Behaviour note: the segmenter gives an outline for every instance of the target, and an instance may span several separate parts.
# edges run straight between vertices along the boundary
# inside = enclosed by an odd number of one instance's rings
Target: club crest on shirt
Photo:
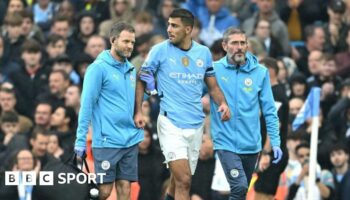
[[[245,86],[249,86],[248,87],[252,85],[253,83],[252,79],[250,78],[246,78],[244,81]]]
[[[182,57],[182,64],[186,67],[188,67],[189,63],[189,61],[188,57]]]
[[[203,60],[199,59],[197,59],[196,62],[197,67],[201,67],[200,68],[204,66],[204,64]]]

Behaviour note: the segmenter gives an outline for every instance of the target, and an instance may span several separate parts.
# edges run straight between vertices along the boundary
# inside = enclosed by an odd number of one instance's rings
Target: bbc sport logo
[[[99,177],[102,182],[105,175],[105,173],[87,173],[89,174],[81,173],[76,174],[74,173],[58,173],[57,181],[54,180],[54,173],[51,171],[40,171],[38,175],[35,171],[21,171],[23,172],[15,171],[5,171],[5,185],[10,186],[16,186],[20,184],[27,185],[54,185],[54,182],[60,184],[69,184],[73,182],[77,182],[79,184],[87,184],[96,183],[96,178]]]

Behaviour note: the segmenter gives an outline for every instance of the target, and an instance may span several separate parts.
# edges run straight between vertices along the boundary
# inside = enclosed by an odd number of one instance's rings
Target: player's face
[[[132,53],[134,47],[135,41],[135,33],[133,33],[125,30],[120,33],[119,37],[115,38],[111,38],[111,48],[116,54],[116,55],[122,59],[124,59],[130,57]]]
[[[245,54],[248,48],[246,35],[242,34],[234,34],[229,36],[227,41],[225,42],[223,42],[223,47],[224,49],[227,53],[228,58],[232,60],[234,63],[239,64],[243,63],[245,60],[246,59]]]
[[[168,26],[167,30],[169,39],[170,42],[176,45],[181,43],[184,39],[186,35],[186,32],[189,26],[186,27],[183,23],[182,23],[180,18],[169,18],[168,22]]]

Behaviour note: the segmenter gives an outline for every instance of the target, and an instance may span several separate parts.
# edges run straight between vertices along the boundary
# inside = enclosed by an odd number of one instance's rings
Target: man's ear
[[[222,44],[223,49],[227,52],[227,43],[223,41]]]
[[[185,27],[185,31],[187,34],[191,34],[191,33],[193,29],[191,26],[187,26]]]
[[[110,43],[113,44],[116,38],[114,37],[110,37]]]

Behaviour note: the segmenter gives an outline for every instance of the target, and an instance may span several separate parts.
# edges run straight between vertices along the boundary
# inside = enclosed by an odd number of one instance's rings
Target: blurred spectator
[[[255,38],[250,37],[246,40],[248,40],[248,51],[249,51],[253,54],[257,56],[259,60],[265,57],[266,57],[265,51],[263,46],[261,42],[260,42]]]
[[[77,55],[79,53],[83,52],[87,42],[90,37],[94,34],[96,34],[98,25],[97,26],[96,21],[94,13],[84,11],[80,13],[79,13],[76,21],[76,25],[75,30],[71,36],[69,38],[69,42],[71,45],[68,54],[72,56],[70,57],[76,57],[73,55]]]
[[[341,98],[332,107],[328,115],[328,118],[332,124],[337,134],[338,141],[342,141],[346,142],[349,147],[350,143],[350,80],[347,79],[344,83],[342,90],[345,90],[345,92],[341,92],[342,94]]]
[[[168,36],[167,29],[167,25],[169,16],[171,13],[175,8],[179,8],[179,5],[176,0],[161,0],[157,8],[157,12],[155,16],[156,18],[154,30],[155,35],[156,34],[160,34],[164,37],[167,38]],[[195,30],[192,30],[192,34],[194,31]]]
[[[308,89],[307,85],[306,78],[302,73],[296,72],[298,73],[294,73],[290,78],[290,88],[291,90],[290,99],[296,97],[303,98],[301,99],[306,99],[308,93]]]
[[[290,94],[290,88],[288,82],[289,77],[289,73],[287,68],[284,62],[283,63],[283,59],[279,58],[281,59],[277,59],[278,71],[277,78],[279,83],[283,85],[285,89],[285,93],[289,98]]]
[[[279,13],[283,21],[287,24],[289,36],[291,41],[298,41],[303,40],[308,37],[304,34],[303,30],[305,30],[306,26],[310,25],[318,21],[326,21],[327,17],[326,12],[327,12],[326,7],[327,1],[321,0],[276,0],[279,8]]]
[[[337,75],[342,77],[343,78],[349,77],[350,75],[350,28],[347,32],[346,38],[342,41],[344,44],[344,40],[346,44],[346,49],[343,51],[335,55],[337,70]],[[350,4],[350,1],[349,2]]]
[[[56,108],[56,109],[51,116],[51,118],[50,122],[51,128],[57,135],[59,139],[60,142],[61,140],[61,145],[64,151],[69,152],[73,152],[74,148],[74,143],[76,138],[75,133],[77,122],[77,116],[73,108],[69,107],[61,106]]]
[[[292,184],[289,188],[289,193],[287,199],[290,200],[295,199],[306,200],[308,191],[307,186],[307,179],[309,171],[309,165],[310,149],[309,144],[301,143],[296,148],[296,153],[301,168],[297,168],[294,172],[294,176],[292,178]],[[334,181],[331,172],[327,170],[321,170],[320,166],[317,164],[316,175],[317,179],[313,189],[314,194],[313,195],[314,199],[317,200],[332,198],[332,196],[334,189]]]
[[[17,102],[14,90],[13,89],[1,88],[0,91],[0,102],[1,112],[1,116],[6,112],[13,112],[17,113],[15,109],[15,106]],[[21,133],[28,134],[32,127],[33,127],[33,123],[28,117],[21,115],[18,114],[19,127],[19,131],[17,132]]]
[[[20,12],[24,10],[25,6],[24,1],[22,0],[8,0],[7,9],[6,15],[7,14],[16,12]]]
[[[71,82],[74,84],[80,84],[80,77],[78,73],[74,70],[73,63],[70,57],[67,56],[69,55],[63,54],[59,55],[54,59],[52,66],[52,69],[53,71],[58,70],[62,70],[66,73],[68,74],[70,82]]]
[[[45,168],[50,165],[58,164],[59,162],[59,160],[54,157],[47,152],[47,146],[49,142],[49,135],[43,130],[39,128],[33,130],[30,142],[32,149],[31,148],[33,155],[34,153],[35,158],[39,160],[40,161],[41,169],[45,171]]]
[[[216,61],[220,59],[226,55],[226,53],[224,49],[223,48],[222,44],[223,40],[221,39],[219,39],[215,41],[210,48],[211,53],[213,58],[213,61]]]
[[[141,66],[144,62],[149,51],[153,45],[151,42],[152,35],[150,34],[143,34],[136,38],[135,49],[137,53],[136,57],[132,58],[131,63],[136,67],[136,71],[138,71]]]
[[[144,140],[138,144],[139,150],[138,160],[139,172],[139,176],[140,192],[138,198],[140,200],[156,200],[160,199],[161,190],[162,184],[165,179],[169,177],[169,173],[167,171],[163,162],[164,158],[159,148],[160,147],[155,146],[153,141],[151,129],[146,127],[144,130]]]
[[[47,102],[51,104],[54,111],[57,107],[65,105],[64,104],[64,97],[67,89],[70,84],[69,75],[64,70],[60,69],[55,69],[50,73],[49,78],[49,91],[44,93],[41,93],[37,98],[38,102]]]
[[[58,15],[60,16],[57,16],[53,19],[52,24],[50,27],[50,34],[56,34],[61,36],[65,39],[67,39],[70,35],[72,31],[70,26],[70,22],[68,17]]]
[[[0,134],[0,159],[1,161],[0,168],[4,167],[4,164],[7,164],[10,160],[15,152],[22,149],[28,149],[29,145],[28,144],[28,139],[23,135],[19,133],[19,121],[17,113],[16,113],[12,111],[7,111],[9,112],[4,112],[1,116],[1,130],[2,134]]]
[[[54,2],[51,2],[51,0],[37,0],[36,3],[34,3],[32,7],[32,11],[34,16],[34,22],[41,28],[43,32],[47,32],[48,31],[50,26],[51,26],[51,21],[55,15],[57,11],[58,7],[58,4]]]
[[[223,32],[229,27],[233,26],[234,27],[238,27],[240,23],[236,17],[232,16],[230,12],[226,6],[224,0],[205,0],[205,5],[201,2],[191,1],[187,1],[184,7],[190,10],[194,15],[201,23],[202,27],[200,35],[200,39],[204,42],[204,44],[210,47],[214,41],[222,37]]]
[[[253,35],[254,31],[254,26],[259,20],[260,19],[264,19],[268,21],[269,21],[272,35],[276,36],[278,40],[282,46],[284,55],[288,55],[290,52],[290,48],[289,44],[288,31],[286,26],[277,13],[274,9],[275,7],[275,0],[257,0],[256,2],[258,7],[258,11],[255,12],[252,17],[251,17],[244,21],[242,28],[247,32],[245,33],[249,36]]]
[[[9,48],[8,49],[8,56],[7,54],[9,60],[16,60],[18,59],[18,55],[20,55],[21,46],[22,46],[25,40],[24,36],[21,35],[22,31],[21,27],[23,22],[23,18],[20,14],[15,12],[16,13],[10,13],[5,16],[3,33],[4,37],[5,45],[5,49]]]
[[[35,109],[34,119],[35,127],[33,132],[35,132],[36,129],[40,129],[44,131],[46,131],[50,129],[50,123],[51,117],[53,110],[52,106],[48,103],[44,102],[39,102],[41,103],[38,103]],[[33,136],[33,133],[32,134]]]
[[[202,27],[201,23],[200,22],[196,17],[194,20],[194,23],[193,28],[191,34],[192,40],[193,40],[201,44],[205,44],[204,43],[200,38],[200,34]]]
[[[308,62],[307,67],[308,65],[308,71],[310,72],[310,76],[308,77],[307,78],[307,82],[311,82],[315,80],[316,76],[320,75],[319,74],[320,68],[322,64],[323,56],[323,52],[322,52],[318,50],[314,50],[310,52],[308,58]]]
[[[136,37],[138,37],[144,34],[153,34],[154,30],[154,26],[153,17],[152,15],[145,11],[140,11],[142,12],[137,13],[133,21],[133,26],[135,27],[135,31]]]
[[[65,106],[67,106],[71,107],[75,110],[76,114],[78,114],[80,109],[80,105],[81,89],[78,85],[71,85],[67,88],[64,98],[65,96]]]
[[[25,38],[30,39],[34,39],[38,41],[39,43],[44,44],[44,35],[40,28],[34,23],[34,17],[32,12],[27,10],[24,10],[20,12],[20,16],[21,15],[23,19],[22,28],[22,34]]]
[[[324,116],[327,116],[330,109],[332,105],[334,105],[337,99],[341,85],[342,79],[338,76],[336,74],[336,65],[334,56],[331,54],[325,54],[322,58],[321,65],[319,68],[319,75],[315,76],[314,80],[308,83],[309,88],[314,87],[312,86],[320,87],[322,91],[321,92],[321,106],[324,113]]]
[[[13,186],[5,185],[5,173],[1,172],[0,177],[0,198],[5,200],[6,199],[12,199],[10,200],[19,199],[36,199],[35,190],[36,186],[23,184],[23,181],[20,181],[18,186]],[[21,172],[19,173],[25,172],[36,171],[34,172],[39,173],[41,167],[40,162],[36,160],[33,154],[33,153],[28,150],[20,150],[14,155],[12,159],[13,163],[10,169],[8,170],[11,170],[15,172]]]
[[[68,0],[59,0],[62,1],[58,6],[58,9],[56,15],[64,16],[68,18],[70,23],[70,24],[74,24],[75,16],[75,10],[73,4]]]
[[[326,36],[325,48],[324,50],[328,53],[336,53],[346,48],[346,43],[344,43],[349,28],[346,24],[342,22],[342,17],[345,12],[346,6],[344,1],[342,0],[329,0],[329,2],[327,8],[327,12],[329,17],[329,21],[324,25],[324,28]]]
[[[305,39],[306,37],[305,45],[298,47],[297,48],[298,55],[294,58],[296,60],[297,66],[300,72],[301,72],[307,77],[311,76],[310,75],[310,71],[309,73],[307,62],[308,62],[308,57],[310,52],[316,50],[323,52],[324,48],[325,40],[325,34],[324,30],[322,26],[314,25],[309,25],[304,29],[305,33]]]
[[[299,97],[292,97],[289,101],[289,127],[288,129],[290,133],[291,131],[291,125],[298,113],[302,107],[304,103],[304,99]]]
[[[347,147],[343,144],[339,143],[339,144],[333,146],[332,151],[331,149],[330,157],[333,167],[332,171],[333,177],[335,184],[335,198],[333,199],[340,200],[346,200],[348,197],[348,190],[350,187],[350,177],[349,156],[349,151]]]
[[[346,9],[344,15],[341,17],[343,17],[342,20],[345,24],[349,26],[350,24],[350,0],[344,0],[344,1],[346,4]]]
[[[55,34],[51,34],[47,37],[46,44],[46,53],[48,54],[48,58],[46,58],[48,61],[48,65],[50,65],[50,67],[53,63],[52,62],[60,55],[65,53],[66,51],[67,46],[66,39],[59,35]]]
[[[255,8],[255,4],[256,0],[226,0],[227,4],[229,8],[232,11],[232,15],[237,17],[239,21],[243,22],[244,21],[248,18],[252,16],[254,12]]]
[[[49,135],[49,141],[47,147],[47,152],[54,156],[56,158],[62,161],[64,161],[68,158],[70,157],[66,156],[66,155],[70,153],[66,151],[61,147],[61,143],[62,143],[57,135],[57,134],[53,134],[55,133]]]
[[[99,35],[100,35],[104,37],[109,37],[109,35],[110,27],[115,23],[122,21],[129,23],[131,23],[132,20],[134,16],[131,5],[129,0],[110,0],[108,6],[110,14],[110,18],[102,22],[99,27]],[[103,2],[106,4],[108,3]]]
[[[255,25],[254,35],[253,36],[257,41],[261,43],[264,48],[265,54],[267,56],[268,56],[275,58],[284,56],[283,49],[280,43],[276,38],[271,32],[270,25],[269,21],[268,21],[264,19],[259,19]]]
[[[70,2],[72,2],[77,13],[78,12],[84,10],[95,13],[98,24],[99,23],[110,18],[112,18],[113,14],[109,12],[111,11],[110,10],[113,6],[113,4],[109,4],[104,0],[83,0],[85,1],[77,0],[73,0]],[[109,1],[110,2],[114,0]]]
[[[79,54],[78,58],[76,58],[74,59],[75,63],[74,69],[75,67],[75,69],[78,73],[80,77],[81,81],[81,82],[80,86],[82,87],[85,74],[87,68],[94,60],[91,56],[86,53],[81,53],[83,54]]]
[[[10,58],[8,54],[10,53],[8,48],[5,42],[4,37],[0,35],[0,82],[4,82],[7,81],[8,77],[8,75],[19,68],[19,66],[16,62],[9,60]]]
[[[42,60],[41,46],[37,41],[33,40],[28,40],[23,44],[21,57],[23,61],[20,68],[9,75],[9,77],[13,84],[16,92],[18,103],[17,101],[16,108],[19,113],[27,116],[32,118],[35,105],[35,100],[39,94],[46,90],[48,79],[47,68],[40,63],[41,58]]]
[[[104,50],[107,48],[107,44],[105,39],[104,38],[104,37],[98,35],[94,35],[89,38],[85,47],[84,52],[85,53],[91,57],[91,58],[96,59],[99,54]]]

